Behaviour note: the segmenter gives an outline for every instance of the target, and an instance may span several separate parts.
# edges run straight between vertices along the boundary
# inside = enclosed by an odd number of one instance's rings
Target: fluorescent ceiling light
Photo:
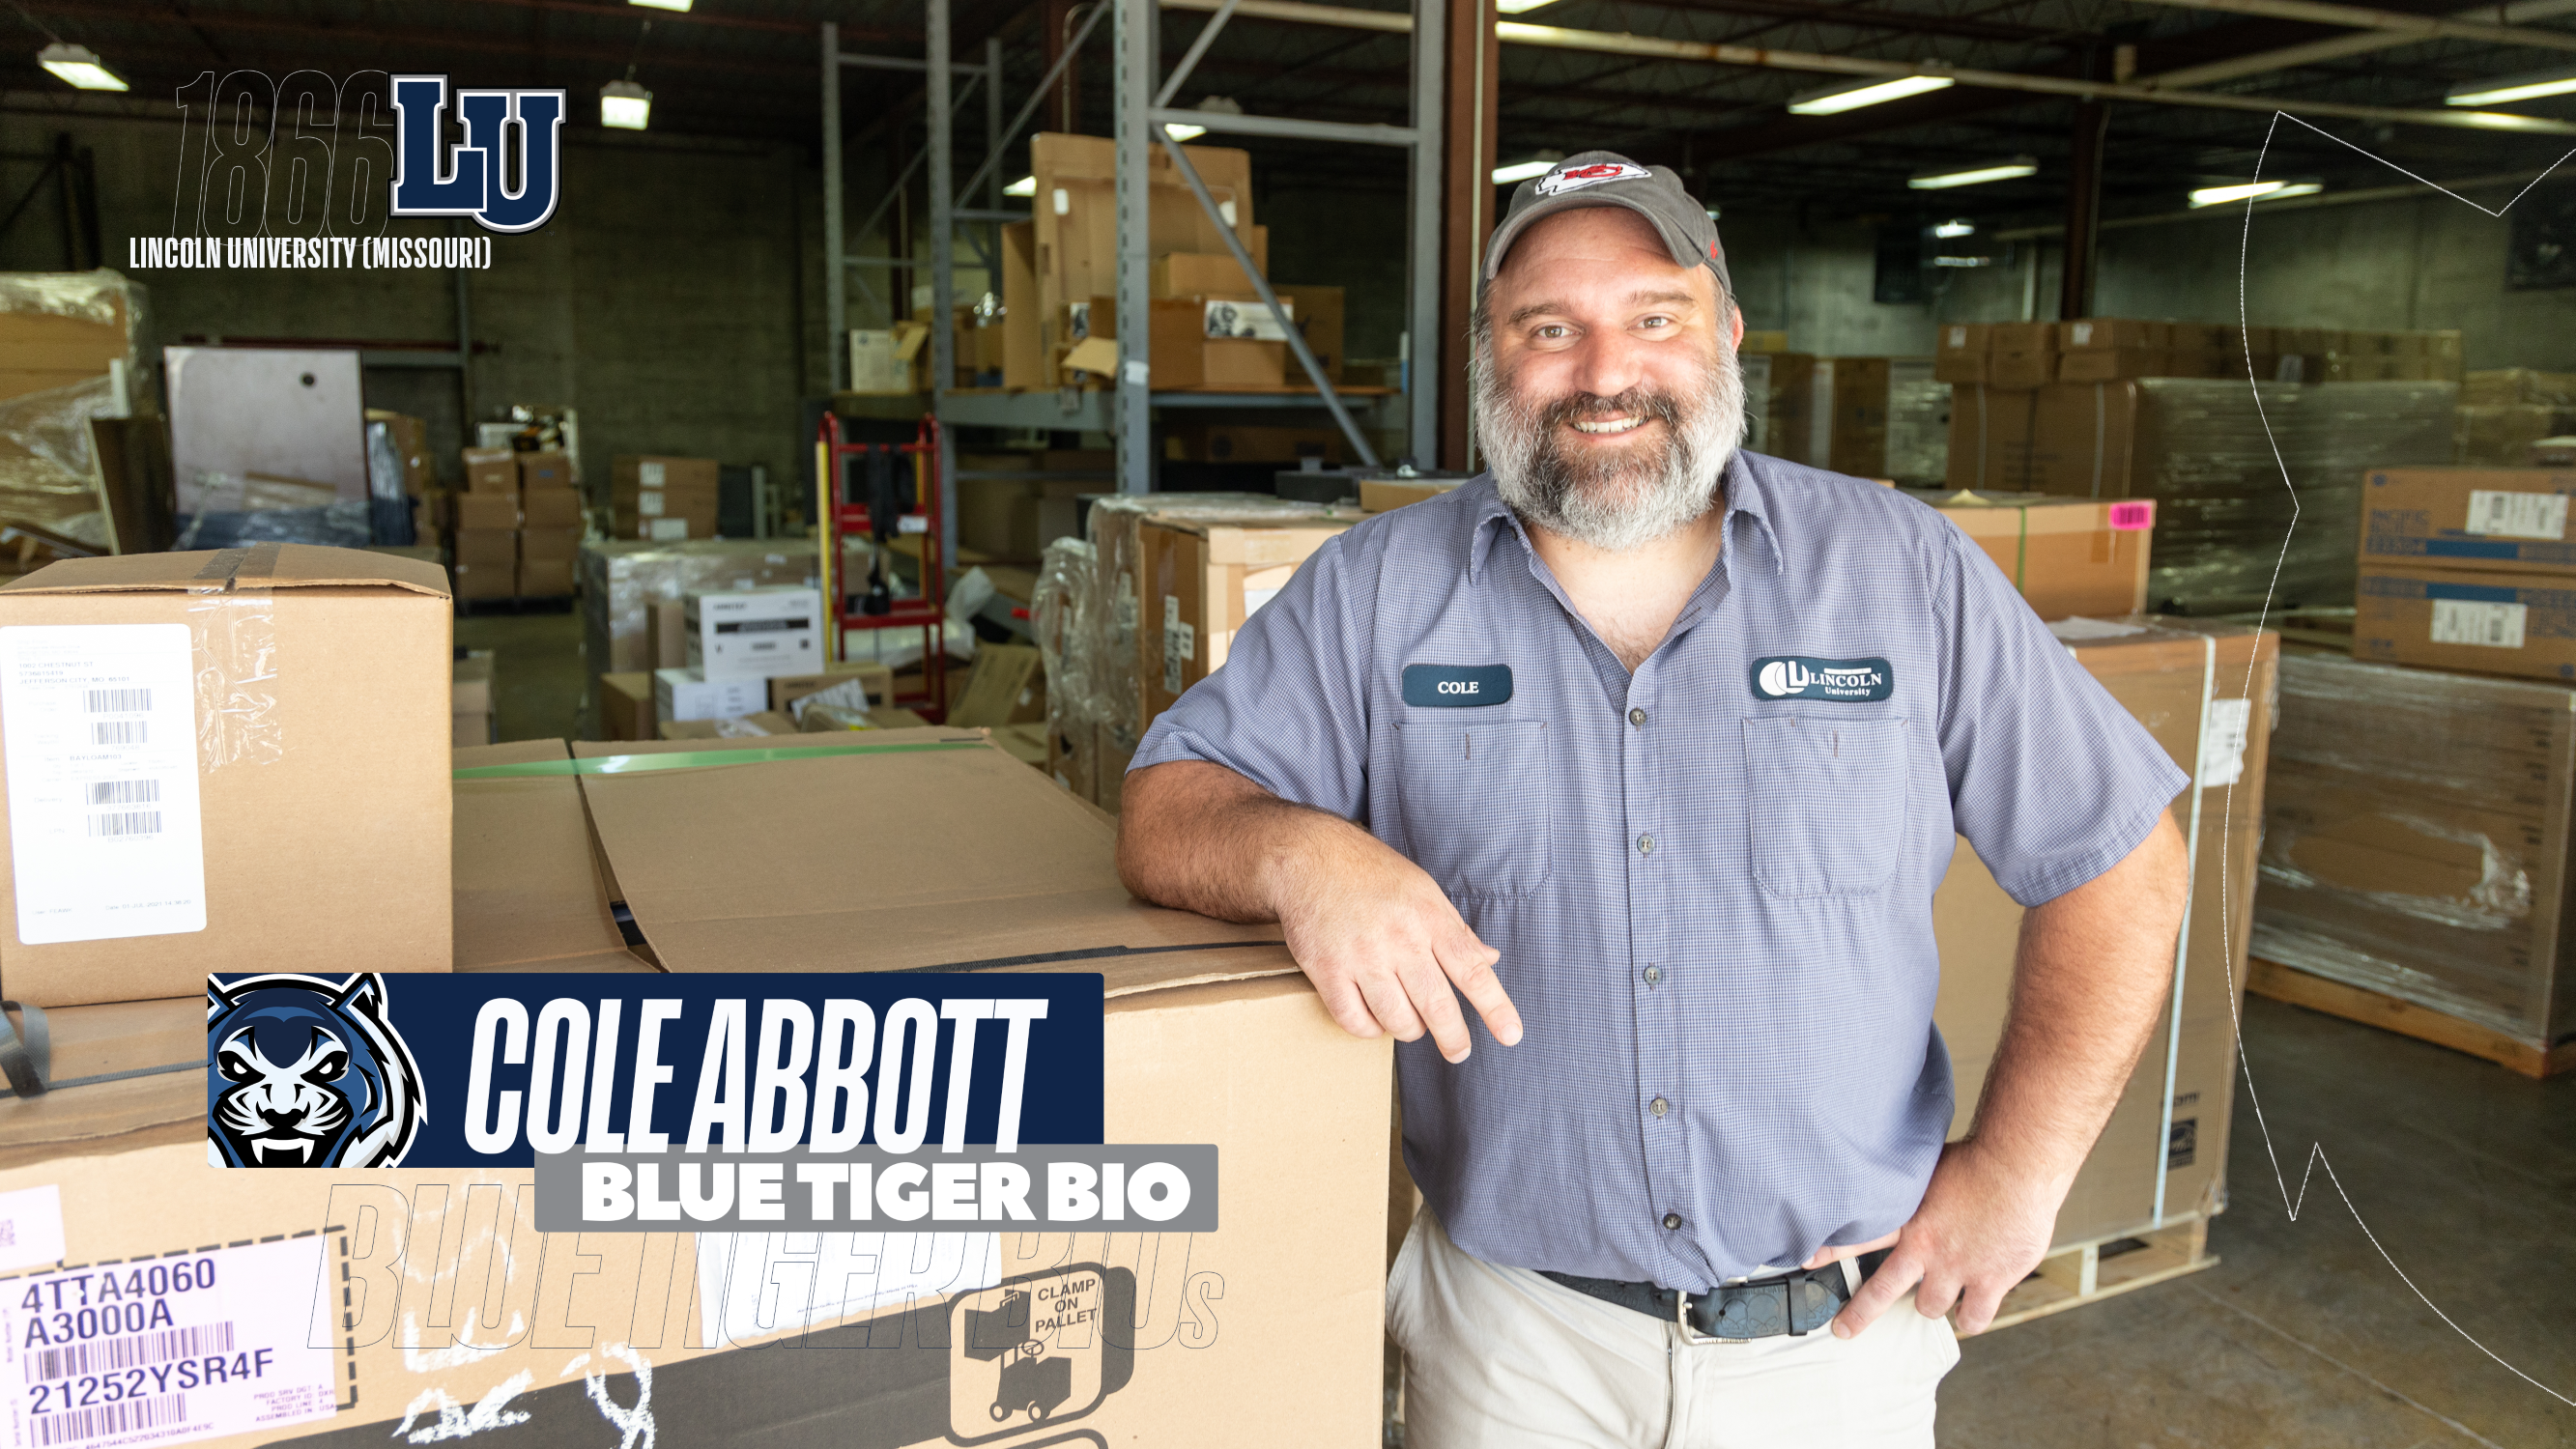
[[[1505,14],[1519,14],[1553,3],[1553,0],[1495,0],[1495,7],[1498,12]]]
[[[601,123],[604,127],[639,130],[647,129],[651,104],[651,93],[632,81],[619,80],[606,83],[600,92]]]
[[[1168,123],[1162,129],[1176,142],[1185,142],[1205,134],[1207,128],[1203,126],[1178,123]]]
[[[1970,268],[1990,266],[1995,262],[1992,257],[1939,255],[1932,258],[1932,264],[1937,267]]]
[[[1543,150],[1536,153],[1526,160],[1497,166],[1491,174],[1493,184],[1507,184],[1543,175],[1565,158],[1561,152]]]
[[[1034,175],[1026,176],[1004,188],[1004,195],[1018,197],[1034,197],[1036,188]]]
[[[1949,239],[1971,236],[1975,233],[1976,227],[1972,222],[1965,220],[1955,220],[1937,223],[1932,230],[1936,238]]]
[[[127,83],[104,65],[96,54],[81,45],[57,43],[44,48],[38,57],[41,67],[74,87],[86,90],[127,91]]]
[[[1889,78],[1867,78],[1805,93],[1791,99],[1787,108],[1790,113],[1800,115],[1828,115],[1948,88],[1956,83],[1951,76],[1920,74]]]
[[[2038,170],[2035,157],[2023,156],[2007,160],[1972,163],[1919,173],[1908,180],[1911,189],[1935,190],[2033,176]]]
[[[2481,106],[2576,92],[2576,68],[2547,72],[2525,73],[2492,80],[2466,82],[2452,88],[2446,95],[2446,104],[2453,106]]]
[[[2189,205],[2195,209],[2251,199],[2272,200],[2315,194],[2323,189],[2321,183],[2305,182],[2265,181],[2225,185],[2195,189],[2189,195]]]
[[[691,8],[692,0],[628,0],[629,4],[680,12],[688,12]]]

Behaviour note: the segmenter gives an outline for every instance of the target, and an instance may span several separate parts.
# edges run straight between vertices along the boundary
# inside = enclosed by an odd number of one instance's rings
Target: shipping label
[[[2528,607],[2521,603],[2501,603],[2439,598],[2431,600],[2430,639],[2436,644],[2457,644],[2518,650],[2524,646]]]
[[[2227,787],[2241,782],[2250,729],[2252,700],[2248,699],[2214,699],[2209,702],[2206,728],[2201,744],[2197,784],[2202,788]]]
[[[174,624],[22,626],[0,627],[0,720],[5,720],[5,757],[19,939],[29,945],[186,933],[205,929],[206,913],[191,639],[188,625]]]
[[[308,1343],[306,1318],[324,1267],[325,1237],[304,1237],[0,1279],[0,1390],[7,1449],[126,1449],[274,1429],[334,1415],[336,1367],[332,1348]]]
[[[2472,490],[2464,531],[2476,535],[2554,541],[2564,538],[2570,501],[2566,495],[2494,490]]]

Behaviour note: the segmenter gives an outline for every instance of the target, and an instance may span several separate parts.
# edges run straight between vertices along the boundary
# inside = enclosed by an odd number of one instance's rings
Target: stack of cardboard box
[[[561,453],[474,448],[463,451],[466,488],[446,503],[452,522],[448,541],[460,599],[569,597],[584,528],[580,493],[573,483],[569,458]]]
[[[2458,331],[2381,332],[2177,322],[2121,318],[2094,318],[2057,322],[1950,323],[1938,329],[1935,374],[1944,381],[2018,389],[2035,388],[2054,382],[2097,382],[2141,378],[2245,378],[2292,382],[2459,381],[2463,349]]]
[[[1154,259],[1149,317],[1151,384],[1156,390],[1269,388],[1307,383],[1290,359],[1285,337],[1224,240],[1229,230],[1267,278],[1267,229],[1255,223],[1248,152],[1195,145],[1184,150],[1221,211],[1210,219],[1164,151],[1154,150],[1148,181],[1150,250]],[[1012,389],[1037,389],[1097,378],[1108,370],[1101,347],[1074,357],[1075,347],[1117,337],[1115,145],[1105,138],[1046,133],[1032,138],[1031,155],[1037,204],[1032,221],[1004,228],[1001,382]],[[1342,380],[1343,289],[1280,283],[1275,289],[1330,379]],[[986,326],[971,342],[979,369],[991,347]]]
[[[716,460],[623,454],[612,461],[613,538],[668,544],[716,537],[720,494],[720,466]]]
[[[2569,518],[2570,499],[2576,496],[2576,471],[2541,469],[2382,468],[2367,476],[2359,551],[2359,583],[2352,651],[2356,659],[2552,679],[2576,679],[2576,531]]]
[[[2467,373],[2462,388],[2453,461],[2467,466],[2522,467],[2536,462],[2531,449],[2540,440],[2576,432],[2576,374],[2517,368]]]
[[[769,680],[779,676],[812,674],[828,662],[821,593],[813,586],[790,585],[687,592],[680,602],[681,663],[653,671],[654,716],[662,728],[680,722],[748,716],[769,709]]]
[[[1824,357],[1795,353],[1740,353],[1737,360],[1744,379],[1744,396],[1754,451],[1854,476],[1877,478],[1886,477],[1892,358]]]

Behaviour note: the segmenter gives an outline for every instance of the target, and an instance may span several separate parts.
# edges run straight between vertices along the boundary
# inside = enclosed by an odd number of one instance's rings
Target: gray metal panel
[[[1440,325],[1441,298],[1443,121],[1446,107],[1442,42],[1445,32],[1444,0],[1414,0],[1412,117],[1416,143],[1409,156],[1410,212],[1408,231],[1406,366],[1405,381],[1408,403],[1407,449],[1420,467],[1435,468],[1441,395],[1444,387],[1464,383],[1442,375]]]
[[[246,475],[253,473],[332,486],[338,498],[364,500],[368,495],[360,357],[356,350],[174,347],[164,349],[164,367],[170,405],[172,459],[179,512],[194,513],[205,507],[239,509]]]
[[[1159,15],[1157,0],[1103,0],[1115,6],[1114,67],[1118,273],[1116,292],[1120,319],[1146,318],[1150,308],[1149,199],[1150,129],[1148,119],[1155,75],[1153,43]],[[1152,456],[1149,327],[1127,324],[1119,327],[1117,458],[1120,491],[1139,494],[1151,491],[1154,460]]]

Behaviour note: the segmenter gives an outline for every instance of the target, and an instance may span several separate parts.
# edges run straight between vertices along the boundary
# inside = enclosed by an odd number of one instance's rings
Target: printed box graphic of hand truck
[[[1031,1299],[1025,1291],[1006,1292],[998,1311],[967,1310],[966,1358],[979,1361],[1001,1360],[996,1397],[988,1408],[993,1421],[1000,1422],[1024,1411],[1032,1424],[1040,1422],[1072,1396],[1072,1360],[1060,1354],[1048,1355],[1044,1341],[1033,1337],[992,1347],[985,1346],[992,1338],[1005,1337],[1011,1325],[1031,1323]]]

